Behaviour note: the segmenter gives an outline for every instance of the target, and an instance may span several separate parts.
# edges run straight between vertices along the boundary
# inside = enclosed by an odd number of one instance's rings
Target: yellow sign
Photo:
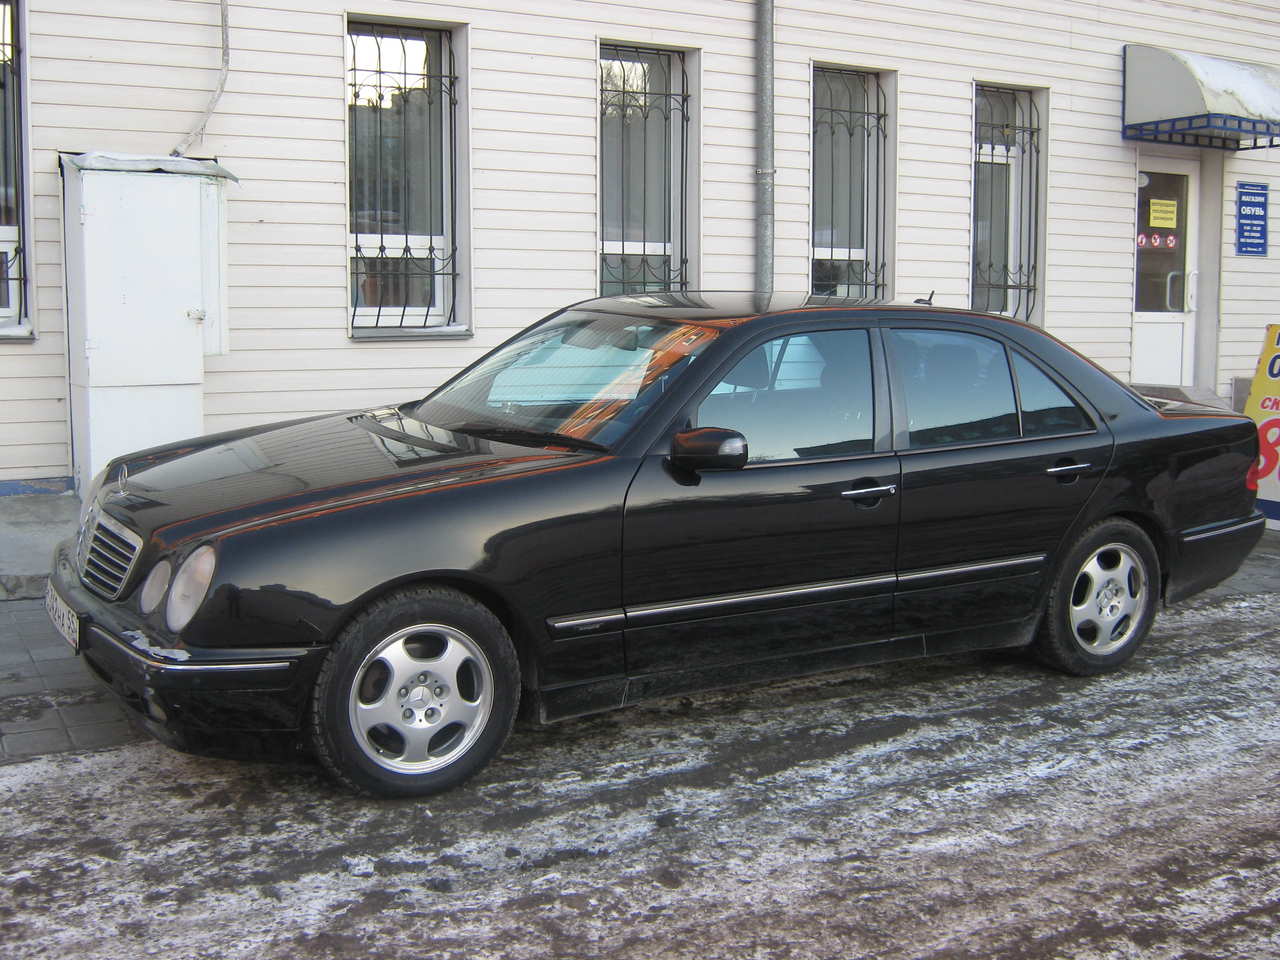
[[[1178,200],[1150,199],[1149,222],[1149,227],[1177,229],[1177,222]]]
[[[1267,527],[1280,530],[1280,323],[1268,326],[1245,412],[1258,424],[1260,452],[1259,459],[1249,477],[1256,482],[1258,493],[1258,506],[1267,517]]]

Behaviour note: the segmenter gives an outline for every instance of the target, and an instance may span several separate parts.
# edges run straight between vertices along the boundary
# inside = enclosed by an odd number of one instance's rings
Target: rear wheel
[[[1158,556],[1149,538],[1140,528],[1126,520],[1115,518],[1100,522],[1084,532],[1066,556],[1050,595],[1045,616],[1035,641],[1035,649],[1044,661],[1076,675],[1094,675],[1114,670],[1131,658],[1145,637],[1154,618],[1160,583]]]
[[[517,659],[507,631],[490,610],[460,592],[445,587],[418,587],[396,592],[373,603],[342,631],[324,663],[313,695],[310,735],[317,756],[334,778],[359,791],[392,796],[424,795],[452,787],[478,771],[498,752],[510,731],[518,704],[520,686]]]

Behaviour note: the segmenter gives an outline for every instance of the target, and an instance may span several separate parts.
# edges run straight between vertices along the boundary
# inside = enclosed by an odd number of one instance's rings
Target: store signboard
[[[1268,210],[1268,184],[1250,183],[1237,181],[1236,236],[1235,251],[1237,256],[1267,256],[1268,240],[1267,226]]]
[[[1250,475],[1250,483],[1256,482],[1259,509],[1266,515],[1268,528],[1280,530],[1280,323],[1268,326],[1245,412],[1258,425],[1260,453],[1259,459]]]

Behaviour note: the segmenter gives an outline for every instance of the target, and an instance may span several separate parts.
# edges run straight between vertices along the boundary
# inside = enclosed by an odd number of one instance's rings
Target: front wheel
[[[313,694],[310,736],[315,753],[331,775],[354,790],[389,796],[418,796],[449,789],[478,771],[496,755],[511,730],[518,703],[520,686],[517,658],[506,629],[488,609],[462,593],[445,587],[415,587],[393,593],[374,602],[342,631],[324,663]]]
[[[1131,658],[1153,624],[1160,583],[1158,556],[1148,536],[1138,527],[1125,519],[1113,518],[1094,525],[1083,533],[1066,556],[1050,594],[1045,615],[1035,641],[1035,649],[1042,659],[1067,672],[1083,676],[1110,672]]]

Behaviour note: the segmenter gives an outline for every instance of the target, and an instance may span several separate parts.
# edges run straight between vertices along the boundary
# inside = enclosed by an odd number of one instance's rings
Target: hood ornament
[[[129,479],[127,464],[122,464],[119,469],[117,484],[117,489],[113,495],[122,499],[127,498],[129,494],[127,489],[128,477]]]

